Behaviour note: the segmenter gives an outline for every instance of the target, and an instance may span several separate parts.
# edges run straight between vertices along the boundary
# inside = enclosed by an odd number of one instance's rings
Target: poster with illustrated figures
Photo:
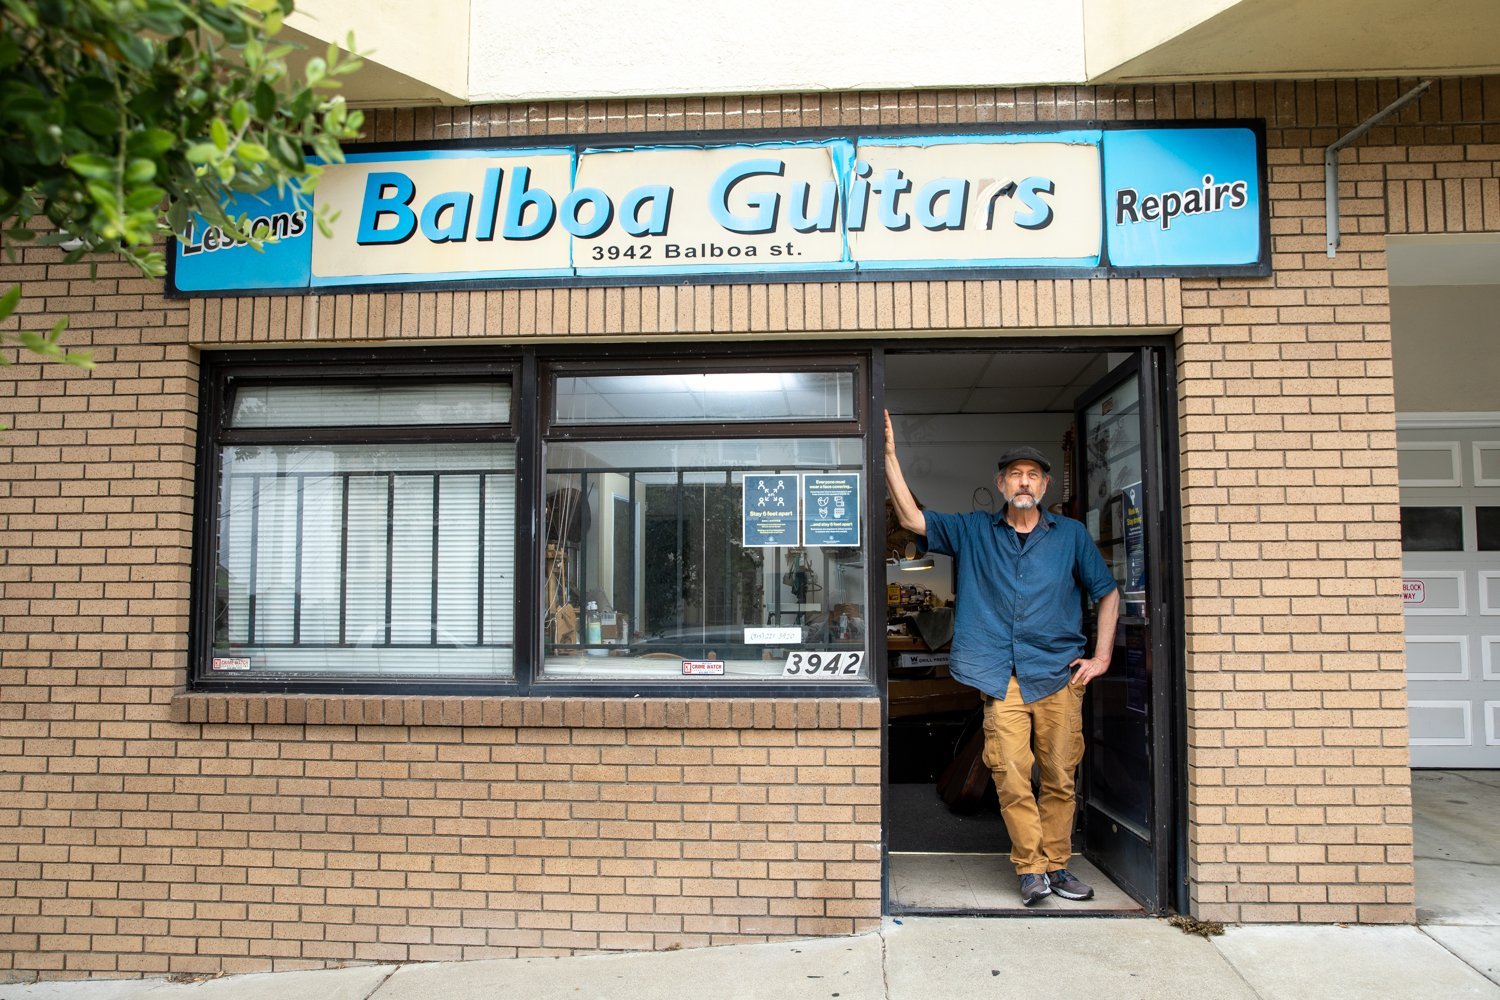
[[[743,479],[742,507],[744,545],[756,547],[784,546],[835,547],[859,547],[860,473],[846,472],[797,474],[747,473]]]
[[[743,480],[743,544],[748,547],[793,546],[799,544],[799,522],[800,476],[792,474],[747,473]]]

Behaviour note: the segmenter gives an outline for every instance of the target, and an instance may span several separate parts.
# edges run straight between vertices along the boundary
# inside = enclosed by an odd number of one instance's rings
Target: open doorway
[[[1029,910],[1020,906],[1006,831],[988,772],[978,760],[980,695],[949,677],[946,653],[953,629],[956,573],[947,556],[923,557],[897,529],[887,539],[888,752],[885,805],[890,913],[1159,912],[1177,905],[1168,885],[1177,853],[1171,738],[1180,614],[1175,610],[1176,544],[1162,510],[1175,479],[1164,465],[1163,433],[1168,407],[1161,375],[1163,348],[1050,351],[1002,349],[992,346],[886,352],[885,394],[908,482],[922,505],[935,510],[1003,512],[994,479],[996,457],[1011,446],[1032,445],[1050,456],[1054,468],[1045,506],[1085,523],[1125,593],[1110,673],[1090,685],[1085,714],[1086,755],[1079,782],[1079,811],[1071,869],[1095,887],[1095,899],[1080,904],[1050,897]]]

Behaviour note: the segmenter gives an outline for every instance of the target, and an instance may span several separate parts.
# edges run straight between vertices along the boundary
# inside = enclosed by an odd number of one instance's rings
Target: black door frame
[[[1154,513],[1149,515],[1162,544],[1152,547],[1152,574],[1164,584],[1152,607],[1163,615],[1164,627],[1154,632],[1156,662],[1169,668],[1169,683],[1153,685],[1153,739],[1161,764],[1153,771],[1153,834],[1157,897],[1151,913],[1188,912],[1185,618],[1183,606],[1183,554],[1180,525],[1181,477],[1177,447],[1178,423],[1175,337],[1150,333],[1139,337],[1006,338],[943,338],[883,341],[870,345],[870,437],[868,448],[872,515],[871,538],[884,536],[884,506],[874,500],[885,495],[883,460],[883,423],[873,418],[885,408],[885,373],[888,354],[978,353],[1132,354],[1143,363],[1142,398],[1148,379],[1162,443]],[[882,867],[881,912],[891,914],[889,849],[884,792],[889,780],[889,694],[884,631],[871,629],[881,705],[882,747],[881,759],[882,817],[880,844]],[[877,559],[870,575],[876,594],[885,592],[884,560]],[[1101,911],[1078,911],[1078,916],[1099,916]]]
[[[1140,900],[1149,912],[1163,912],[1173,907],[1173,866],[1158,855],[1156,845],[1164,845],[1175,855],[1178,840],[1173,836],[1175,817],[1181,815],[1174,797],[1176,762],[1174,703],[1172,684],[1157,683],[1157,665],[1171,668],[1175,677],[1181,645],[1170,632],[1181,633],[1181,621],[1174,623],[1174,611],[1180,607],[1181,583],[1172,572],[1181,562],[1167,554],[1181,519],[1166,515],[1178,505],[1167,503],[1167,452],[1165,407],[1159,351],[1142,345],[1077,398],[1074,410],[1079,414],[1114,391],[1132,375],[1138,382],[1141,443],[1141,476],[1145,497],[1144,519],[1149,538],[1147,571],[1148,589],[1146,620],[1150,638],[1149,663],[1153,665],[1150,710],[1150,759],[1166,766],[1154,764],[1149,784],[1152,804],[1149,832],[1154,864],[1150,885],[1133,887],[1147,898]],[[1093,858],[1097,866],[1129,892],[1127,881],[1102,858]],[[1086,452],[1085,434],[1080,427],[1076,442],[1078,467],[1082,479]]]

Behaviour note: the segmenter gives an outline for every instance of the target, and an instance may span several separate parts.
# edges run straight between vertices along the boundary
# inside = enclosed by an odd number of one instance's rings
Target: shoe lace
[[[1064,868],[1048,874],[1048,878],[1049,882],[1059,882],[1070,881],[1074,878],[1068,870]]]

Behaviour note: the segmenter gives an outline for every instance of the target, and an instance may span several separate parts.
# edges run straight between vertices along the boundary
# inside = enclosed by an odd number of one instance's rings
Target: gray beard
[[[1026,510],[1034,508],[1038,505],[1037,501],[1029,496],[1012,499],[1007,501],[1009,505],[1020,510]]]

